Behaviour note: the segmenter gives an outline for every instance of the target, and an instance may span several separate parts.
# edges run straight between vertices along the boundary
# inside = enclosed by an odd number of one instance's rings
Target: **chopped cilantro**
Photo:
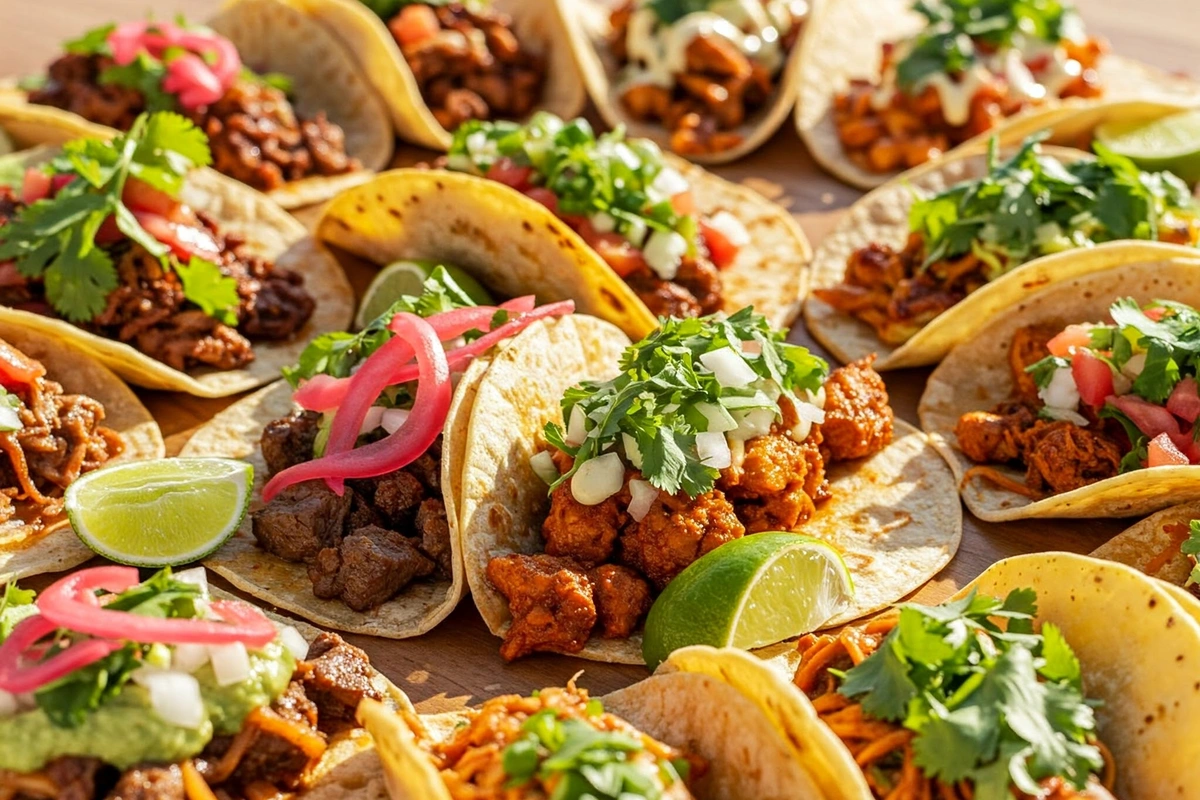
[[[17,395],[0,386],[0,432],[8,432],[20,430],[24,427],[19,412],[23,404],[21,398]]]
[[[1193,567],[1189,575],[1188,584],[1200,583],[1200,562],[1196,558],[1200,553],[1200,520],[1190,520],[1189,525],[1189,538],[1182,543],[1180,549],[1182,553],[1192,557]]]
[[[175,263],[174,269],[182,284],[185,296],[205,313],[229,325],[236,325],[237,321],[236,309],[240,302],[236,280],[231,280],[221,272],[216,264],[194,256],[187,264]]]
[[[653,10],[660,21],[665,24],[670,25],[690,14],[708,11],[715,4],[714,0],[646,0],[644,6]]]
[[[0,598],[0,644],[6,639],[18,623],[27,617],[34,615],[37,611],[34,601],[36,595],[34,591],[20,589],[15,581],[10,581],[5,585],[3,594]]]
[[[1026,367],[1025,371],[1031,375],[1037,387],[1042,390],[1047,387],[1057,370],[1069,368],[1071,363],[1069,359],[1052,355],[1044,358]]]
[[[1083,696],[1080,664],[1059,629],[1048,622],[1035,635],[1036,592],[1017,589],[1002,599],[975,594],[936,607],[902,604],[898,623],[874,654],[845,673],[839,693],[860,700],[867,715],[901,724],[916,734],[912,744],[916,763],[926,775],[948,783],[971,781],[976,798],[1008,798],[1013,787],[1036,796],[1040,781],[1057,776],[1081,791],[1103,762],[1099,749],[1092,743],[1096,726],[1092,702]]]

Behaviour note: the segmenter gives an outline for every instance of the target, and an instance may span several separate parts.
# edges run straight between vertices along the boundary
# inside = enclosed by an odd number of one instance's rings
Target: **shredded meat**
[[[674,279],[665,281],[642,260],[634,270],[627,275],[626,281],[654,316],[679,317],[692,317],[708,315],[720,311],[723,305],[722,294],[722,282],[719,270],[704,253],[684,258]],[[619,273],[624,274],[626,270],[618,269]]]
[[[1021,459],[1024,451],[1024,434],[1037,423],[1036,410],[1021,402],[1010,402],[999,405],[993,412],[980,411],[970,412],[959,418],[955,432],[959,447],[970,460],[980,463],[1006,463]]]
[[[513,620],[500,649],[501,656],[508,662],[534,652],[576,653],[583,649],[598,619],[592,583],[582,566],[576,560],[540,554],[536,555],[512,554],[493,558],[486,568],[487,579],[508,601]]]
[[[1119,472],[1123,453],[1119,445],[1104,433],[1080,427],[1066,420],[1047,423],[1039,423],[1025,435],[1024,459],[1027,466],[1026,485],[1038,492],[1046,489],[1055,494],[1070,491],[1095,482],[1116,476]]]
[[[409,4],[387,23],[414,76],[426,103],[439,123],[448,130],[454,130],[468,120],[521,119],[534,111],[541,96],[546,76],[545,58],[531,51],[514,33],[512,19],[499,11],[454,2],[443,5]]]
[[[1051,355],[1046,343],[1060,331],[1054,326],[1027,326],[1015,331],[1009,349],[1009,360],[1010,372],[1013,382],[1015,399],[1027,405],[1038,409],[1042,404],[1033,375],[1026,371],[1028,367]]]

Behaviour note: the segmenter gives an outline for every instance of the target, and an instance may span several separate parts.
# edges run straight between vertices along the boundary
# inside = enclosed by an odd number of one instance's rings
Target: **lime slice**
[[[839,553],[832,546],[811,537],[793,533],[759,533],[732,541],[698,559],[669,583],[652,607],[644,628],[643,657],[652,671],[677,648],[698,644],[754,649],[814,630],[846,608],[854,593],[852,578]]]
[[[65,509],[75,533],[93,551],[116,562],[144,567],[176,566],[193,562],[217,550],[238,528],[248,510],[253,480],[253,468],[248,462],[216,458],[171,458],[113,465],[79,477],[65,491]]]
[[[494,301],[487,290],[469,274],[459,267],[432,260],[400,260],[387,265],[375,276],[364,295],[355,320],[356,328],[361,329],[385,311],[402,295],[419,296],[422,292],[424,283],[436,267],[442,266],[451,279],[477,304],[490,304]]]
[[[1189,183],[1200,181],[1200,109],[1181,112],[1148,122],[1142,121],[1113,120],[1100,125],[1096,130],[1096,138],[1116,153],[1127,156],[1143,169],[1151,171],[1171,171]]]

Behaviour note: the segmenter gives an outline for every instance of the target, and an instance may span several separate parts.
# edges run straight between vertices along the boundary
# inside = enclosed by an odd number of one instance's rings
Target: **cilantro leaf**
[[[206,314],[219,320],[228,325],[236,325],[237,321],[236,311],[240,303],[237,279],[224,274],[216,264],[198,257],[192,257],[187,264],[180,263],[175,265],[175,271],[181,281],[185,297],[200,308]]]
[[[10,581],[5,585],[3,594],[0,598],[0,644],[5,640],[20,621],[37,613],[37,608],[34,604],[36,593],[32,590],[21,590],[15,581]]]
[[[1200,563],[1196,558],[1200,553],[1200,520],[1190,520],[1189,525],[1189,537],[1181,543],[1180,549],[1183,554],[1190,556],[1193,563],[1193,567],[1188,579],[1189,584],[1200,582]]]

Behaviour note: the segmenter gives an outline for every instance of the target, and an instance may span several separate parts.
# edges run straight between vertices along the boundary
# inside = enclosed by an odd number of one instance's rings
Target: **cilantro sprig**
[[[1016,588],[1003,599],[976,594],[935,607],[901,605],[898,623],[874,654],[844,674],[839,693],[860,700],[867,715],[901,724],[916,733],[913,743],[915,761],[925,774],[949,784],[970,780],[977,800],[1002,800],[1011,797],[1011,787],[1036,797],[1041,792],[1039,781],[1058,776],[1080,791],[1104,763],[1099,749],[1092,743],[1096,733],[1095,704],[1083,695],[1080,663],[1059,628],[1048,621],[1035,633],[1036,591]]]
[[[1193,567],[1189,575],[1188,584],[1200,583],[1200,559],[1196,558],[1200,555],[1200,520],[1190,520],[1189,525],[1189,534],[1187,539],[1181,543],[1180,551],[1185,555],[1192,557]]]
[[[21,589],[15,581],[9,581],[5,585],[3,594],[0,598],[0,644],[6,639],[18,623],[27,617],[38,613],[34,602],[36,595],[34,591]]]
[[[795,391],[818,391],[828,372],[828,364],[802,347],[784,343],[785,333],[772,328],[766,318],[747,307],[729,316],[661,320],[659,330],[625,350],[620,362],[621,375],[606,382],[587,381],[566,391],[562,400],[564,420],[570,420],[577,407],[585,419],[586,435],[581,444],[569,445],[564,427],[551,421],[543,432],[549,444],[573,456],[574,465],[551,486],[552,490],[568,480],[585,462],[619,446],[625,451],[627,461],[639,466],[645,480],[670,495],[682,490],[693,498],[711,490],[719,471],[702,463],[696,448],[696,435],[708,431],[710,422],[703,405],[734,418],[758,408],[776,409],[779,395],[798,403]],[[714,372],[703,365],[700,356],[727,347],[739,353],[758,378],[744,388],[722,386]],[[626,437],[637,446],[631,449]]]
[[[22,277],[43,280],[47,299],[56,312],[72,322],[88,322],[106,308],[108,295],[118,286],[117,274],[111,255],[95,241],[100,228],[111,218],[119,231],[159,260],[165,271],[175,271],[182,283],[185,297],[210,315],[230,324],[236,322],[235,310],[239,302],[236,280],[221,273],[216,265],[193,256],[186,265],[171,254],[169,248],[148,232],[122,200],[127,181],[133,178],[173,197],[178,195],[190,170],[212,163],[206,136],[187,119],[171,111],[139,116],[128,133],[116,136],[113,140],[83,139],[70,141],[44,169],[50,176],[68,176],[70,181],[53,195],[23,207],[0,228],[0,260],[13,259]]]
[[[965,181],[929,198],[916,200],[909,214],[909,228],[922,236],[926,250],[925,265],[974,253],[991,265],[992,279],[1036,256],[1122,239],[1157,240],[1168,219],[1195,223],[1200,211],[1185,182],[1169,172],[1143,172],[1131,160],[1095,143],[1096,157],[1066,164],[1040,150],[1040,137],[1031,137],[1009,158],[1001,162],[995,137],[989,145],[987,174],[978,179]]]

